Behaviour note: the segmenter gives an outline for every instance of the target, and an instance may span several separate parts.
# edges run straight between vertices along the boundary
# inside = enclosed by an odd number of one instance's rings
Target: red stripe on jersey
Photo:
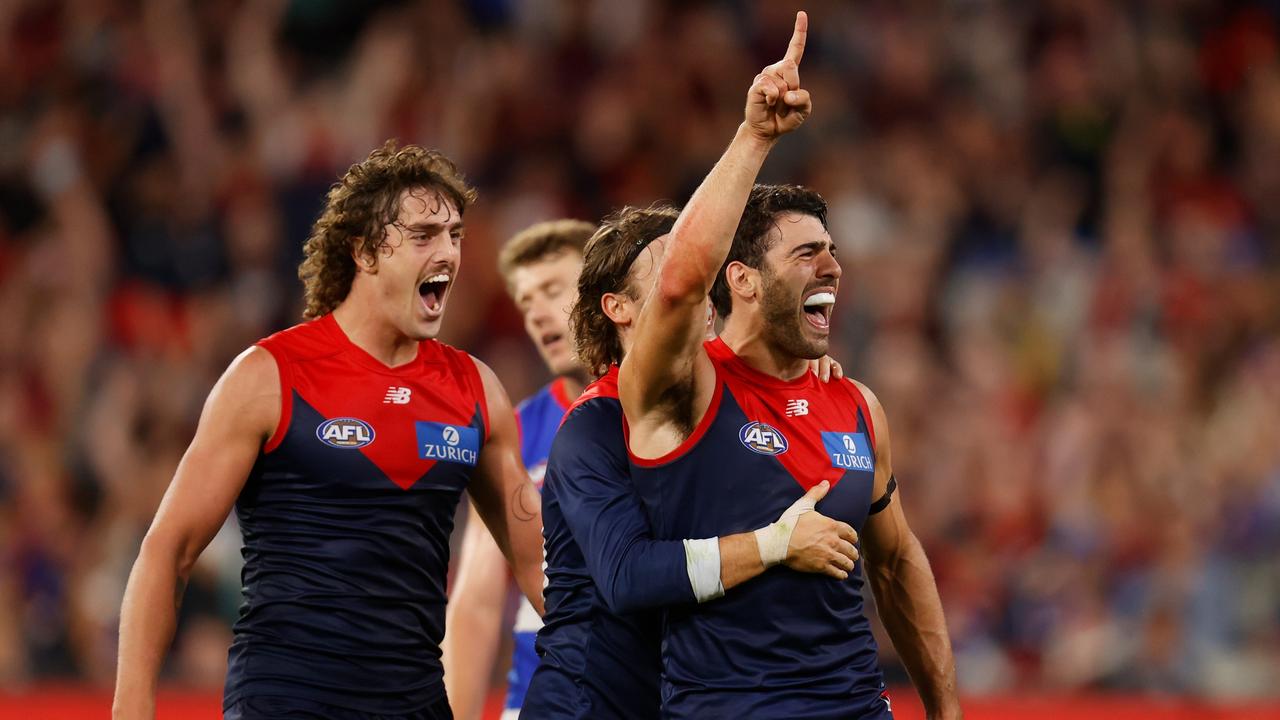
[[[277,347],[273,344],[266,344],[260,342],[256,345],[272,355],[276,365],[280,387],[280,400],[281,404],[279,420],[273,433],[261,450],[265,454],[273,452],[279,445],[285,436],[292,419],[292,384],[290,377],[288,359],[284,357],[283,349]]]
[[[569,396],[565,388],[566,381],[564,377],[557,377],[551,384],[549,390],[550,395],[562,409],[567,411],[574,401]]]
[[[630,449],[629,428],[624,415],[624,435],[627,443],[628,455],[633,463],[641,467],[651,468],[666,464],[676,460],[695,447],[713,423],[718,412],[725,387],[725,383],[720,376],[719,366],[713,362],[716,368],[715,385],[714,393],[709,406],[690,435],[674,449],[658,458],[650,459],[637,457]]]

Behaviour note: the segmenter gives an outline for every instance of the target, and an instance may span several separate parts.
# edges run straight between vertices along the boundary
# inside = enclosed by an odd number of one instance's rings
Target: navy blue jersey
[[[243,600],[230,651],[223,707],[254,696],[286,697],[380,714],[410,714],[437,705],[444,697],[439,645],[444,629],[449,542],[455,510],[489,432],[482,381],[470,356],[431,340],[421,343],[415,361],[390,369],[349,341],[331,315],[270,336],[259,344],[273,355],[279,368],[282,395],[281,422],[260,455],[234,507],[244,536]]]
[[[659,612],[638,610],[694,601],[681,541],[653,542],[644,513],[631,487],[620,403],[617,398],[615,369],[588,388],[567,414],[555,439],[548,462],[543,491],[543,514],[547,580],[545,625],[537,637],[542,660],[525,701],[521,718],[658,718],[661,623]]]
[[[642,460],[632,457],[632,481],[645,506],[655,537],[668,539],[723,536],[753,530],[770,523],[815,484],[828,479],[833,486],[817,509],[860,530],[867,516],[874,476],[874,437],[863,398],[851,381],[823,383],[810,372],[789,383],[751,369],[718,339],[705,345],[716,371],[716,390],[710,408],[689,439],[662,459]],[[717,600],[668,610],[664,641],[663,715],[674,718],[839,718],[888,716],[876,647],[861,599],[863,580],[861,562],[844,582],[820,574],[802,574],[779,565]]]
[[[533,482],[541,489],[548,457],[553,439],[571,401],[566,392],[564,378],[558,378],[516,406],[516,415],[520,431],[522,460]],[[531,679],[540,661],[535,649],[536,635],[543,622],[526,597],[521,596],[513,630],[513,654],[504,709],[506,715],[514,715],[521,707]]]

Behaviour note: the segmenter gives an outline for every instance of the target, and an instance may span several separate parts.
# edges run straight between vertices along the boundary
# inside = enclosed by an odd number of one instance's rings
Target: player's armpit
[[[489,436],[482,449],[468,488],[475,507],[511,566],[518,585],[539,614],[543,613],[542,529],[540,496],[530,480],[521,460],[519,437],[514,411],[507,394],[491,368],[478,360],[474,360],[483,382],[490,424]]]
[[[113,713],[116,718],[152,717],[156,679],[175,629],[179,591],[200,553],[222,525],[249,474],[265,440],[274,432],[281,414],[281,392],[276,362],[266,350],[256,347],[241,354],[230,366],[208,396],[193,440],[182,459],[147,534],[129,578],[121,611],[118,675]]]

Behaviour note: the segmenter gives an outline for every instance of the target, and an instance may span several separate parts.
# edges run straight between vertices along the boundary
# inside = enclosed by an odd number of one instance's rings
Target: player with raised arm
[[[333,189],[306,245],[301,269],[310,320],[260,341],[234,361],[210,394],[196,432],[144,540],[129,580],[122,608],[118,673],[113,713],[116,718],[153,718],[157,677],[174,630],[177,607],[192,564],[234,507],[244,538],[244,597],[229,656],[223,711],[228,719],[299,717],[394,717],[420,719],[451,717],[438,654],[444,630],[449,541],[456,505],[466,489],[535,607],[541,604],[540,502],[520,460],[516,423],[509,399],[489,368],[468,355],[435,341],[459,267],[465,209],[475,197],[453,164],[439,152],[389,143],[349,170]]]
[[[867,572],[884,623],[932,718],[959,718],[953,657],[929,564],[894,498],[889,432],[882,408],[870,392],[854,382],[817,383],[805,372],[806,362],[827,352],[830,316],[841,274],[825,221],[825,204],[815,192],[796,187],[753,187],[755,176],[773,144],[804,121],[812,106],[798,79],[807,31],[807,16],[800,12],[786,56],[756,77],[748,93],[744,124],[676,221],[651,291],[635,323],[631,349],[619,368],[618,391],[628,426],[632,479],[658,538],[707,537],[760,526],[821,480],[831,484],[820,511],[859,529]],[[891,718],[877,662],[877,650],[861,601],[862,572],[860,566],[843,582],[776,569],[715,602],[669,609],[663,641],[663,715],[669,717]],[[704,343],[701,329],[708,290],[726,321],[720,339]],[[754,535],[767,564],[786,553],[786,538],[775,526]]]
[[[577,359],[569,329],[569,312],[574,305],[584,246],[596,228],[586,221],[563,219],[535,224],[515,235],[501,250],[498,265],[512,298],[523,317],[525,329],[555,379],[517,406],[523,463],[536,485],[541,485],[552,440],[570,403],[584,390],[588,375]],[[470,720],[480,717],[497,653],[509,585],[507,565],[503,555],[473,510],[467,525],[447,613],[447,630],[443,645],[445,680],[455,718]],[[542,620],[527,600],[522,600],[515,619],[513,652],[504,707],[504,717],[516,717],[539,659],[533,644]]]
[[[712,600],[766,570],[752,532],[703,539],[655,541],[630,480],[621,409],[617,399],[617,366],[630,346],[633,323],[654,278],[663,243],[678,214],[674,209],[660,206],[646,209],[627,208],[606,219],[588,245],[573,317],[574,334],[580,355],[593,372],[605,374],[573,405],[556,437],[548,463],[543,496],[547,562],[547,623],[537,638],[542,658],[521,713],[524,718],[654,718],[660,716],[660,673],[661,607]],[[785,563],[796,570],[831,575],[833,583],[853,569],[852,527],[810,511],[828,487],[821,482],[784,512],[769,531],[787,535]],[[814,371],[824,382],[840,368],[826,357],[814,362]]]

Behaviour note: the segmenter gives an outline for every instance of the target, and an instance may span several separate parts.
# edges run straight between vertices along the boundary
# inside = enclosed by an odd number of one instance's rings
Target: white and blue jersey
[[[557,378],[536,393],[523,401],[515,409],[520,432],[522,460],[533,482],[541,490],[547,460],[555,434],[572,400],[566,392],[564,378]],[[535,638],[543,623],[529,601],[522,596],[514,625],[514,648],[503,715],[504,719],[517,718],[531,679],[540,661],[535,650]]]

